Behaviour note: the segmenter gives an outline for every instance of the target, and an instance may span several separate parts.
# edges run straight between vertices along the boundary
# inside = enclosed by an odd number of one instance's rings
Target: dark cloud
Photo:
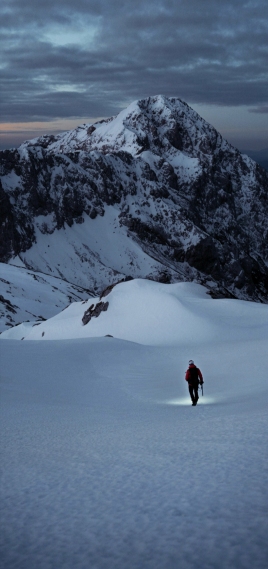
[[[158,93],[181,97],[191,104],[198,103],[225,105],[248,105],[252,112],[261,113],[267,106],[268,81],[267,70],[268,5],[266,0],[225,0],[224,4],[216,0],[146,0],[115,0],[111,2],[107,0],[42,0],[2,0],[0,11],[3,28],[2,58],[4,63],[1,69],[2,107],[2,122],[40,120],[63,117],[106,116],[114,113],[134,99]]]
[[[262,106],[254,108],[250,108],[249,111],[249,112],[253,113],[264,114],[268,114],[268,105],[264,106]]]

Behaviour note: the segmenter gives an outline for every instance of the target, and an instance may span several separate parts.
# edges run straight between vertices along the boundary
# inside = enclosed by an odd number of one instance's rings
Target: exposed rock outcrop
[[[85,312],[82,318],[82,321],[84,325],[88,324],[92,317],[96,317],[96,318],[103,312],[107,311],[109,304],[109,302],[100,302],[95,305],[93,303]]]

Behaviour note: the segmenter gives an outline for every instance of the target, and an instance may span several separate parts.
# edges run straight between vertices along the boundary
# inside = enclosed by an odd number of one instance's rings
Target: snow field
[[[268,351],[267,307],[241,301],[209,299],[203,287],[194,284],[166,285],[138,280],[120,284],[104,299],[110,302],[108,310],[82,328],[90,330],[104,336],[110,322],[118,332],[121,319],[121,333],[133,335],[136,328],[137,342],[105,337],[77,337],[78,324],[87,304],[75,303],[59,315],[46,322],[45,336],[39,341],[1,341],[1,503],[1,559],[5,569],[37,567],[43,569],[129,569],[266,569],[268,556],[267,535],[267,463]],[[191,406],[184,374],[191,357],[201,369],[205,380],[203,396],[196,407]],[[73,339],[60,339],[68,326],[73,334]],[[166,318],[175,336],[167,336]],[[177,318],[185,336],[174,327]],[[43,339],[53,333],[57,341]],[[157,308],[160,321],[152,320]],[[154,335],[156,327],[162,329],[158,336]]]

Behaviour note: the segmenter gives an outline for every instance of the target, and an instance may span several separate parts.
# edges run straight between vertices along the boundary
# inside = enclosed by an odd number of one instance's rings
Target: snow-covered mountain
[[[106,286],[127,276],[135,278],[149,278],[164,282],[195,281],[208,287],[215,296],[229,296],[268,302],[268,173],[225,141],[220,134],[185,103],[179,99],[156,96],[134,102],[116,117],[54,136],[44,136],[24,143],[17,149],[1,152],[1,238],[0,253],[2,261],[54,276],[98,293]]]

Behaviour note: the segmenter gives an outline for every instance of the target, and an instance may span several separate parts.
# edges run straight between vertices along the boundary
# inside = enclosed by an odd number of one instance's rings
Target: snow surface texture
[[[102,300],[110,302],[108,311],[99,315],[98,322],[103,321],[115,307],[116,295],[120,293],[122,306],[126,307],[124,293],[126,287],[134,304],[132,315],[151,290],[151,306],[147,306],[148,319],[153,326],[151,310],[161,297],[174,335],[166,340],[166,321],[160,310],[157,325],[162,332],[162,346],[151,328],[152,346],[114,338],[78,338],[71,340],[18,342],[10,340],[0,341],[1,357],[2,507],[1,558],[4,569],[75,569],[197,569],[266,569],[268,554],[267,530],[267,417],[268,395],[267,379],[268,359],[267,347],[268,335],[266,306],[234,300],[211,300],[201,287],[143,284],[138,281],[121,284]],[[195,408],[191,406],[184,375],[191,357],[205,374],[204,394]],[[143,332],[144,319],[141,309],[134,325],[141,342],[150,340],[149,331]],[[168,301],[172,304],[186,337],[177,334]],[[125,333],[133,334],[134,326],[126,309]]]
[[[45,274],[31,271],[21,267],[10,266],[0,262],[0,332],[11,326],[18,324],[26,320],[43,320],[51,317],[74,301],[87,299],[91,292],[82,288],[67,282],[62,279],[53,277]]]

